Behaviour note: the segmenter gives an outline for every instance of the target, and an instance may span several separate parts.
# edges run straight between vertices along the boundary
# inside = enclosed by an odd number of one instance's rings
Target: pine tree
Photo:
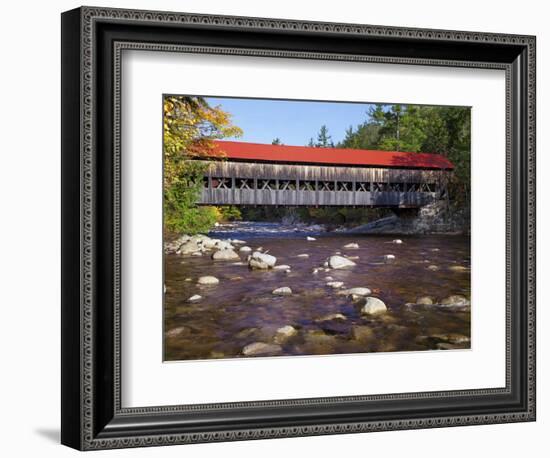
[[[326,125],[322,125],[318,134],[317,139],[317,143],[314,145],[317,147],[324,147],[324,148],[328,147],[333,148],[334,144],[331,137],[328,133],[328,129]]]

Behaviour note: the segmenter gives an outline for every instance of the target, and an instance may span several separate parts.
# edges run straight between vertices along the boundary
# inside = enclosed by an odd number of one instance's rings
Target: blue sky
[[[321,125],[326,125],[334,143],[341,141],[345,135],[345,131],[351,124],[354,128],[368,118],[367,112],[372,105],[364,103],[293,101],[262,99],[242,99],[205,97],[211,106],[220,106],[223,110],[232,114],[233,123],[244,131],[243,136],[235,140],[259,143],[270,143],[277,137],[286,145],[306,146],[312,136],[315,141]]]

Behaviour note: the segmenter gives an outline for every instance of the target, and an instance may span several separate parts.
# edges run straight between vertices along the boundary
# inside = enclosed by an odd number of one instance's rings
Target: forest
[[[213,153],[213,140],[238,137],[243,134],[242,130],[232,122],[231,114],[216,106],[210,106],[204,98],[188,96],[167,96],[164,100],[164,226],[167,232],[194,234],[208,231],[216,222],[234,219],[259,220],[279,220],[283,219],[339,226],[363,224],[388,213],[387,209],[335,208],[286,208],[268,207],[246,208],[196,206],[196,201],[202,185],[203,167],[188,159],[195,157],[210,157]],[[327,126],[322,124],[306,146],[322,148],[341,148],[436,153],[447,156],[456,167],[449,187],[450,201],[450,212],[469,213],[470,199],[470,107],[374,104],[365,113],[365,120],[357,125],[350,125],[341,141],[334,142]],[[273,140],[272,144],[284,144],[284,132],[279,132]]]

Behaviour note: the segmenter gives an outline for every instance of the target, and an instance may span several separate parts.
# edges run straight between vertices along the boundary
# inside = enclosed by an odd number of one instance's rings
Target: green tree
[[[338,146],[345,148],[395,150],[414,152],[439,153],[449,158],[455,167],[449,187],[454,206],[458,209],[469,209],[470,195],[470,109],[466,107],[446,107],[405,105],[388,105],[376,104],[368,112],[366,121],[355,129],[351,127],[347,130],[344,139]]]
[[[326,125],[322,125],[319,132],[317,136],[317,141],[314,146],[327,148],[328,147],[334,147],[334,144],[331,137],[328,133],[328,129]]]
[[[164,197],[163,201],[165,230],[176,232],[183,232],[191,234],[207,231],[221,214],[215,207],[200,207],[196,205],[202,185],[205,169],[204,165],[191,159],[196,158],[208,158],[222,154],[217,152],[213,140],[241,135],[242,131],[231,123],[231,115],[217,107],[211,107],[203,97],[169,96],[164,98],[163,140],[164,162]]]
[[[346,131],[344,139],[337,146],[341,148],[364,149],[379,149],[380,126],[372,122],[367,121],[359,125],[355,131],[351,125]]]
[[[276,138],[272,140],[272,145],[283,145],[283,144],[279,137],[276,137]]]

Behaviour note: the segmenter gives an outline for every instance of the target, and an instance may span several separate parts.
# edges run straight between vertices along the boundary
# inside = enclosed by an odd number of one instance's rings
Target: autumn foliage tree
[[[165,229],[172,232],[193,234],[207,231],[214,223],[219,216],[219,211],[214,207],[201,207],[196,204],[199,196],[205,169],[205,165],[190,159],[199,158],[209,158],[223,155],[217,151],[213,140],[243,135],[241,129],[231,123],[231,115],[218,107],[211,107],[203,97],[185,96],[165,96],[163,106],[164,121],[163,128],[164,177],[163,187],[164,217]]]

